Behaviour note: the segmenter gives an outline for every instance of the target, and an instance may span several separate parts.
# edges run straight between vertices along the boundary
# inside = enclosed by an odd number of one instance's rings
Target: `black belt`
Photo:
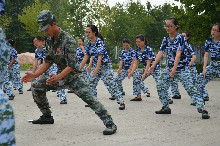
[[[211,58],[212,61],[220,61],[220,59],[215,58]]]

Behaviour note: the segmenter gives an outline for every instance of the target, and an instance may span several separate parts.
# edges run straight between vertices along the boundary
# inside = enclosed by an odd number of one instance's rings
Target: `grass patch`
[[[30,69],[31,66],[33,66],[33,64],[24,64],[20,66],[20,69]]]

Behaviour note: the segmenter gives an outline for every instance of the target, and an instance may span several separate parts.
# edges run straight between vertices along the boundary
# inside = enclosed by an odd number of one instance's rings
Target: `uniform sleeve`
[[[84,47],[84,48],[86,52],[85,51],[85,55],[90,55],[89,50],[90,43],[89,41],[86,47]]]
[[[147,55],[148,59],[152,59],[153,57],[153,49],[150,47],[148,47],[148,54]]]
[[[11,58],[16,58],[17,55],[16,50],[12,49],[11,52]]]
[[[98,54],[97,52],[98,55],[103,54],[105,53],[106,49],[106,47],[104,43],[102,42],[104,41],[99,40],[97,43],[98,47],[97,45],[98,49],[97,47]]]
[[[164,37],[164,38],[161,45],[160,50],[160,51],[165,52],[166,51],[167,43],[166,37]]]
[[[35,51],[35,60],[39,60],[39,56],[37,52],[37,48]]]
[[[66,65],[73,68],[76,68],[76,58],[77,60],[76,55],[76,47],[77,49],[76,45],[76,41],[73,39],[68,35],[66,38],[66,40],[64,46],[66,55],[65,60],[66,58]]]
[[[209,49],[210,41],[208,40],[207,39],[203,48],[205,52],[209,52]]]
[[[177,50],[180,50],[185,51],[183,50],[187,47],[186,44],[187,42],[184,36],[180,35],[179,42],[179,48],[178,46]]]
[[[136,55],[136,51],[134,50],[132,50],[131,56],[133,61],[133,59],[137,59]]]
[[[124,51],[122,49],[120,56],[119,55],[119,60],[123,60],[123,53]]]
[[[194,50],[190,44],[188,44],[188,49],[190,53],[190,55],[196,55],[195,51]]]

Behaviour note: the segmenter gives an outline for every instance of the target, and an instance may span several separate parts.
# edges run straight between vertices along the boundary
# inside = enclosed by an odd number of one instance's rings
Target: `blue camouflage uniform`
[[[118,85],[119,90],[122,92],[123,92],[123,89],[122,82],[128,75],[128,68],[129,70],[132,63],[132,60],[135,59],[136,59],[136,53],[134,49],[132,48],[128,49],[130,50],[125,50],[125,47],[121,52],[120,57],[119,55],[119,59],[123,61],[123,65],[121,70],[119,74],[114,78],[114,83],[115,81]]]
[[[14,57],[15,61],[9,69],[8,67],[8,75],[6,76],[9,76],[5,78],[4,86],[3,90],[7,92],[9,89],[10,93],[11,87],[9,86],[11,86],[9,81],[11,81],[13,84],[13,88],[14,88],[19,91],[23,91],[23,84],[21,83],[20,70],[20,66],[18,62],[17,50],[16,52],[15,48],[11,48],[10,60],[9,61],[8,66],[9,64],[12,60]]]
[[[76,65],[78,67],[80,67],[82,61],[85,55],[84,54],[82,48],[78,47],[76,50],[76,54],[77,58]],[[87,71],[87,66],[85,65],[82,70],[82,72],[81,76],[83,80],[87,83],[88,83],[89,79],[89,73]],[[84,46],[85,51],[86,49],[86,47]]]
[[[168,61],[167,67],[163,70],[159,79],[158,80],[157,89],[159,97],[160,100],[163,105],[162,109],[168,109],[169,107],[169,95],[167,94],[167,90],[168,90],[172,79],[174,79],[170,77],[170,69],[172,69],[173,68],[177,50],[183,50],[186,48],[185,44],[186,41],[184,36],[178,33],[177,33],[174,39],[171,41],[169,35],[164,38],[161,45],[160,50],[160,51],[164,52],[167,51]],[[175,72],[174,78],[175,78],[180,81],[187,92],[192,99],[195,103],[199,112],[205,107],[203,100],[200,96],[200,94],[196,87],[194,86],[190,71],[190,70],[187,69],[188,65],[187,62],[187,58],[186,56],[183,52],[180,57],[180,59],[179,63]]]
[[[216,42],[214,42],[213,37],[212,37],[207,40],[206,40],[205,44],[203,48],[204,48],[205,52],[210,52],[211,54],[211,61],[209,65],[206,68],[207,71],[205,75],[205,80],[203,73],[201,73],[199,74],[197,79],[198,89],[202,95],[205,91],[204,90],[205,85],[215,77],[218,75],[220,76],[220,41]],[[205,98],[205,96],[202,97]]]
[[[35,60],[40,60],[40,65],[38,66],[42,66],[43,61],[45,57],[45,53],[46,47],[44,46],[40,52],[39,48],[38,47],[35,51]],[[52,64],[52,66],[44,73],[42,78],[50,77],[50,75],[48,74],[54,73],[56,76],[57,74],[58,69],[56,64]],[[66,100],[67,100],[67,95],[65,89],[60,89],[62,90],[57,90],[57,94],[60,98],[61,101]],[[37,77],[35,80],[39,80]]]
[[[14,146],[16,145],[15,136],[15,122],[14,117],[13,110],[7,97],[5,97],[5,96],[1,89],[0,90],[0,145],[3,146]],[[10,54],[10,47],[7,41],[4,33],[1,27],[0,28],[0,85],[2,86],[4,75],[5,72],[7,68],[7,64],[9,60]],[[0,0],[0,18],[4,12],[5,2],[4,0]]]
[[[118,103],[120,103],[120,101],[124,101],[122,95],[121,91],[119,91],[118,86],[119,85],[115,82],[114,81],[114,75],[110,58],[107,53],[107,49],[104,43],[101,39],[97,37],[95,42],[93,45],[90,40],[89,42],[88,42],[85,55],[88,55],[92,57],[93,59],[93,68],[95,69],[97,65],[98,59],[98,55],[103,55],[102,58],[101,65],[97,75],[95,76],[91,75],[89,81],[89,86],[91,87],[92,91],[96,98],[97,98],[97,91],[96,87],[100,78],[101,78],[106,86],[108,86],[109,89],[108,89],[112,97],[115,97]],[[92,71],[91,72],[92,74]]]
[[[146,45],[145,46],[144,51],[141,50],[141,48],[137,48],[136,51],[136,59],[145,66],[144,67],[143,69],[139,71],[136,68],[136,71],[133,76],[134,79],[133,84],[133,94],[139,96],[141,96],[141,89],[145,94],[147,90],[141,83],[142,75],[144,74],[147,64],[147,60],[152,60],[150,67],[152,65],[155,60],[155,56],[152,48]],[[158,63],[155,68],[153,72],[151,74],[155,80],[157,85],[157,81],[160,76],[161,68],[160,64]],[[148,76],[147,74],[144,79],[145,80]]]
[[[185,41],[186,45],[185,43],[186,49],[185,48],[184,52],[187,58],[187,65],[189,65],[190,61],[191,62],[193,54],[194,55],[196,55],[194,50],[191,45],[186,42]],[[193,85],[197,84],[196,83],[196,82],[198,75],[197,70],[194,62],[191,66],[188,66],[188,68],[191,73],[191,76],[193,80]],[[178,87],[178,81],[177,79],[173,79],[172,81],[171,79],[171,91],[173,95],[180,95],[180,93]],[[204,92],[203,97],[208,97],[208,93],[206,89],[207,88],[204,88]]]

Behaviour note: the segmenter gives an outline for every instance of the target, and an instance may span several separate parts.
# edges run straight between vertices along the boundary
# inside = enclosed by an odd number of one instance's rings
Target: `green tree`
[[[38,31],[39,30],[39,26],[36,21],[37,16],[41,11],[46,9],[47,10],[49,9],[49,5],[46,1],[43,5],[39,0],[34,0],[34,3],[31,5],[26,7],[22,10],[22,14],[18,14],[18,20],[21,20],[19,21],[25,25],[22,25],[22,29],[23,27],[26,31],[27,32],[31,34],[31,36],[43,35],[43,33]]]
[[[180,31],[188,31],[191,35],[191,43],[196,44],[200,44],[204,45],[205,40],[210,37],[210,32],[212,25],[220,21],[220,4],[219,0],[180,0],[181,4],[182,2],[182,6],[181,8],[175,7],[173,7],[173,12],[178,19],[180,24]]]

